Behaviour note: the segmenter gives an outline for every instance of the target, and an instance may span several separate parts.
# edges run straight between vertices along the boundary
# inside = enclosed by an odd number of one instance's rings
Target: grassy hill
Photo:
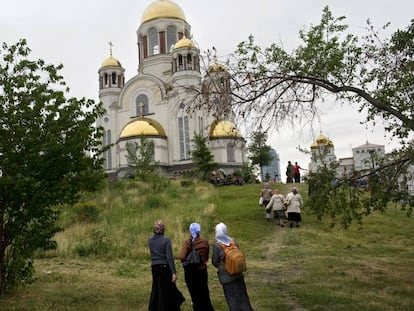
[[[363,231],[353,226],[346,230],[339,227],[330,228],[328,220],[319,222],[304,209],[302,214],[303,222],[300,228],[281,228],[265,221],[263,208],[258,206],[258,197],[263,185],[226,186],[215,188],[209,184],[183,180],[171,181],[160,180],[149,183],[131,181],[112,184],[101,192],[84,196],[83,201],[74,207],[64,206],[60,221],[64,230],[56,236],[58,250],[38,253],[35,263],[36,272],[34,282],[18,290],[0,301],[0,310],[147,310],[151,284],[150,260],[147,239],[152,233],[152,225],[155,219],[163,219],[166,224],[166,235],[172,239],[174,255],[178,256],[182,243],[188,236],[188,225],[195,221],[201,223],[203,236],[214,243],[214,226],[219,222],[227,223],[229,235],[236,238],[247,257],[246,283],[252,303],[256,311],[269,310],[414,310],[414,229],[413,220],[406,217],[404,213],[391,206],[385,214],[374,214],[365,219]],[[213,305],[218,310],[228,310],[214,267],[209,263],[209,283]],[[186,298],[181,310],[192,310],[189,295],[184,280],[182,267],[177,259],[178,277],[178,286]],[[272,184],[272,188],[278,187],[284,195],[288,192],[290,186],[283,184]],[[304,183],[298,186],[303,197],[307,200],[307,189]]]

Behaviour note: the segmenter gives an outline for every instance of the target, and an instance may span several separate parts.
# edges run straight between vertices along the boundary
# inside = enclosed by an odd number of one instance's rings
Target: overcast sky
[[[67,1],[45,0],[15,0],[3,1],[0,13],[0,42],[14,43],[22,38],[26,38],[31,49],[33,58],[41,58],[51,63],[64,65],[63,75],[71,90],[71,96],[92,98],[98,101],[98,70],[102,63],[109,55],[108,41],[114,42],[113,56],[119,60],[125,69],[126,80],[134,76],[138,69],[136,31],[139,27],[144,10],[154,0],[75,0]],[[371,20],[378,28],[390,21],[390,31],[407,28],[414,15],[414,0],[333,0],[329,1],[313,0],[263,0],[257,1],[237,0],[211,0],[207,1],[185,0],[174,1],[183,9],[187,22],[191,25],[193,38],[203,51],[215,45],[219,56],[224,56],[234,51],[239,43],[247,39],[250,34],[254,35],[256,42],[264,48],[272,43],[282,43],[287,50],[294,48],[299,42],[298,35],[299,30],[320,22],[322,10],[327,4],[335,17],[345,16],[351,32],[355,34],[365,34],[366,19]],[[386,151],[390,151],[397,144],[384,137],[384,131],[380,125],[367,127],[359,123],[364,120],[364,116],[357,113],[355,107],[344,106],[331,102],[325,110],[320,124],[315,125],[314,133],[308,128],[294,130],[287,128],[278,133],[273,133],[269,138],[268,144],[280,154],[282,173],[288,161],[298,161],[301,166],[307,168],[309,161],[309,156],[301,154],[297,149],[298,145],[308,148],[320,130],[334,142],[337,158],[353,156],[351,149],[367,142],[385,145]]]

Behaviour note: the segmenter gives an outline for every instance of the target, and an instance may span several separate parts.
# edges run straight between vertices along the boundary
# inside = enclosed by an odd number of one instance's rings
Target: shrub
[[[106,241],[105,240],[105,235],[102,231],[95,229],[94,229],[90,232],[89,236],[89,240],[84,244],[80,244],[74,248],[76,252],[79,256],[84,257],[100,255],[107,253],[108,249],[108,246]]]
[[[74,209],[75,213],[74,217],[76,222],[83,223],[92,222],[96,222],[98,218],[99,214],[99,212],[97,206],[95,202],[82,202],[75,204]]]

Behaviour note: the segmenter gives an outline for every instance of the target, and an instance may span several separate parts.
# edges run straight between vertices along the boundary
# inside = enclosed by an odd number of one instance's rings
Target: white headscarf
[[[227,233],[227,228],[225,224],[224,223],[220,223],[216,225],[215,230],[215,239],[219,242],[227,246],[230,245],[231,241],[231,240]]]
[[[201,232],[201,228],[200,224],[196,223],[191,223],[189,229],[190,232],[193,239],[193,242],[197,237],[200,232]]]

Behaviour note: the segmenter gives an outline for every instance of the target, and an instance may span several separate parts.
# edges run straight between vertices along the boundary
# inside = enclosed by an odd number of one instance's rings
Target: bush
[[[95,222],[97,221],[99,214],[99,212],[97,206],[95,202],[79,202],[81,203],[77,203],[74,207],[75,215],[74,214],[75,221],[80,223]]]
[[[75,247],[75,251],[79,256],[84,257],[100,255],[104,254],[108,252],[108,246],[106,241],[105,240],[105,235],[103,232],[96,229],[94,229],[90,232],[89,237],[91,239],[84,244],[81,244]]]

